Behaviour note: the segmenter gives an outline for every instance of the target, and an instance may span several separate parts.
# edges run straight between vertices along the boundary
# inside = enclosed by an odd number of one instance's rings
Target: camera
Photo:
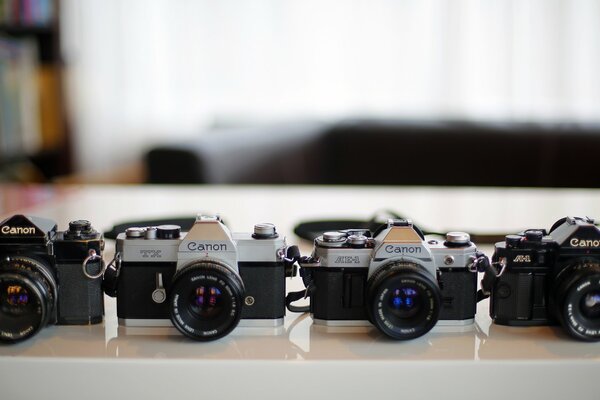
[[[15,215],[6,219],[0,223],[0,340],[10,342],[20,341],[35,335],[40,329],[49,324],[70,325],[82,325],[102,323],[104,313],[103,294],[101,286],[104,265],[101,257],[104,244],[102,234],[93,229],[90,223],[85,220],[71,221],[67,231],[58,231],[56,222],[47,219],[22,215]]]
[[[175,326],[181,333],[195,340],[207,341],[221,338],[233,330],[239,323],[243,326],[276,327],[282,325],[285,312],[285,277],[294,275],[293,260],[286,257],[297,253],[297,247],[286,247],[285,238],[279,236],[273,223],[255,224],[253,233],[231,233],[219,217],[199,216],[189,231],[183,234],[178,225],[163,225],[155,227],[132,227],[117,236],[115,263],[110,264],[105,275],[105,292],[117,298],[117,314],[121,326]]]
[[[425,334],[437,324],[456,325],[467,325],[473,323],[476,310],[477,273],[474,266],[478,253],[468,234],[463,232],[451,232],[446,234],[446,240],[426,240],[422,232],[410,220],[392,219],[373,234],[368,230],[360,229],[326,232],[315,239],[313,252],[310,258],[300,260],[301,271],[310,299],[310,310],[315,324],[331,326],[347,326],[373,324],[382,332],[393,339],[411,339]]]
[[[490,316],[496,324],[524,326],[561,324],[566,332],[576,339],[591,341],[600,340],[600,231],[592,218],[566,217],[557,221],[548,232],[543,229],[530,229],[516,235],[507,235],[505,241],[496,243],[492,261],[502,267],[491,285],[490,308]]]

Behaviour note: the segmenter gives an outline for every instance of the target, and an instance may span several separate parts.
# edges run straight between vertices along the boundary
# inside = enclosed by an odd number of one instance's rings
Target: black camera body
[[[543,229],[531,229],[516,235],[507,235],[505,241],[496,243],[492,261],[501,265],[501,270],[493,284],[490,299],[490,315],[495,323],[502,325],[529,326],[534,325],[552,325],[560,323],[571,336],[581,340],[600,340],[600,231],[591,218],[567,217],[556,222],[548,232]]]
[[[477,275],[474,269],[477,251],[468,234],[461,232],[451,232],[446,235],[446,240],[426,240],[421,231],[408,220],[390,220],[387,225],[373,235],[369,230],[357,229],[324,233],[315,239],[312,257],[300,261],[301,270],[310,294],[310,312],[316,325],[341,326],[374,325],[385,334],[394,339],[411,339],[425,334],[437,324],[444,326],[466,326],[473,323],[476,310]]]
[[[283,325],[285,310],[286,247],[284,238],[279,236],[273,224],[256,224],[253,233],[231,233],[218,217],[199,216],[189,232],[180,232],[180,226],[166,225],[155,227],[133,227],[117,236],[117,256],[115,266],[109,266],[105,275],[105,292],[117,298],[117,313],[120,325],[134,327],[173,326],[192,339],[205,341],[214,340],[226,335],[237,326],[276,327]]]
[[[0,316],[0,341],[19,341],[32,336],[45,326],[50,324],[69,325],[88,325],[102,322],[104,313],[103,294],[101,286],[101,277],[104,265],[101,257],[104,245],[102,234],[93,229],[87,220],[70,221],[68,231],[58,231],[56,222],[48,219],[19,215],[15,215],[0,222]]]

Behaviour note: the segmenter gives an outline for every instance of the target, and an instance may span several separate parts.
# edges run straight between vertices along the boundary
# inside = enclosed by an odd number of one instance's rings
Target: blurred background
[[[511,1],[375,0],[361,1],[323,0],[285,1],[195,0],[0,0],[0,182],[274,183],[511,186],[558,187],[600,187],[595,171],[600,145],[600,2],[593,0],[515,0]]]

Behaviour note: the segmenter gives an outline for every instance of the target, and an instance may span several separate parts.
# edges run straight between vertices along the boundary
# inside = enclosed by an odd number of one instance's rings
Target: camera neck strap
[[[121,253],[117,252],[114,258],[108,265],[105,270],[103,277],[102,288],[107,295],[111,297],[116,297],[117,293],[118,279],[120,274],[121,266],[122,262]]]
[[[505,269],[506,264],[502,262],[490,262],[489,258],[485,256],[481,257],[478,257],[476,261],[476,265],[478,272],[484,273],[481,283],[481,288],[477,292],[477,302],[481,301],[490,297],[496,279],[502,275]],[[497,269],[497,266],[500,266],[500,270]]]
[[[314,261],[311,257],[302,257],[298,256],[296,260],[300,265],[299,273],[303,281],[305,288],[304,290],[297,291],[288,293],[285,300],[286,307],[290,312],[305,313],[310,311],[310,303],[311,297],[316,287],[313,280],[311,272],[311,268],[302,267],[302,263],[310,263]],[[298,306],[291,304],[301,299],[309,299],[309,304],[304,306]]]
[[[310,311],[310,305],[300,306],[293,305],[292,303],[300,300],[308,298],[310,302],[310,299],[312,290],[311,285],[304,290],[293,292],[288,293],[285,300],[286,304],[286,308],[291,312],[301,313],[305,313]]]

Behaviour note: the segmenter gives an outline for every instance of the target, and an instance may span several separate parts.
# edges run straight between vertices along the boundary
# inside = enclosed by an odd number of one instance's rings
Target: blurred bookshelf
[[[57,176],[68,174],[72,171],[67,120],[65,115],[64,96],[62,89],[62,61],[60,47],[59,0],[0,0],[0,182],[5,181],[34,182],[48,181]]]

